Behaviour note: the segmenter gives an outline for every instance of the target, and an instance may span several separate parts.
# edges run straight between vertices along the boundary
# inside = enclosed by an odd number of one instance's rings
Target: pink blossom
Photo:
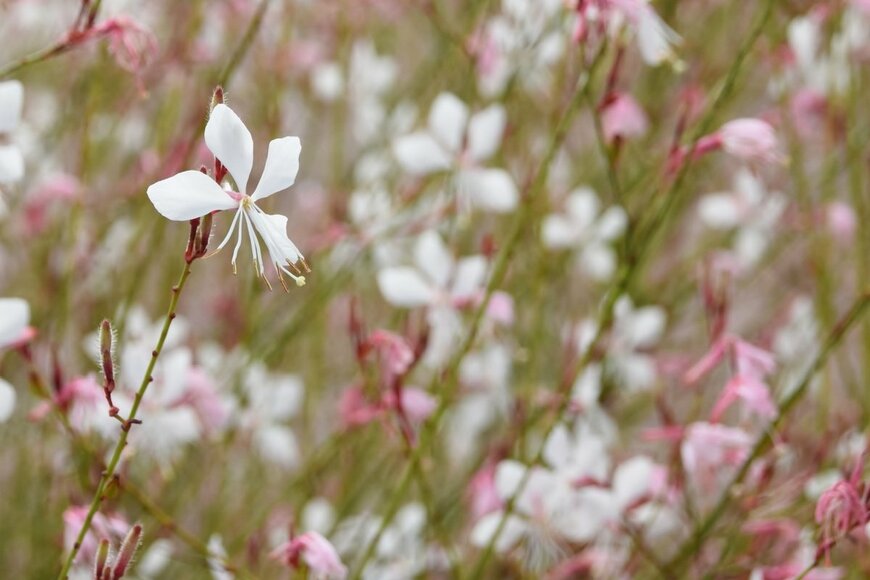
[[[711,413],[711,420],[717,423],[723,414],[736,400],[742,400],[750,410],[766,418],[772,418],[776,413],[776,406],[771,397],[769,388],[763,378],[775,371],[776,365],[772,354],[731,335],[726,334],[717,339],[706,354],[684,374],[683,379],[686,384],[691,385],[695,384],[720,364],[728,354],[736,370],[725,386]]]
[[[643,110],[633,97],[626,93],[616,93],[608,101],[601,112],[603,129],[606,141],[613,142],[616,138],[627,139],[639,137],[647,132],[649,123],[646,115]]]
[[[152,33],[133,20],[125,16],[119,16],[105,21],[93,29],[94,34],[107,37],[109,41],[109,49],[118,65],[129,72],[139,74],[157,51],[157,41]]]
[[[353,427],[367,424],[380,417],[383,413],[383,409],[380,405],[370,403],[363,392],[362,388],[358,386],[353,386],[345,390],[341,395],[338,406],[342,422],[347,427]]]
[[[347,569],[342,562],[337,552],[331,543],[319,533],[312,531],[298,536],[279,546],[271,553],[271,557],[292,568],[299,568],[301,559],[316,578],[329,579],[344,579],[347,574]]]
[[[437,406],[437,402],[432,396],[422,389],[411,387],[406,387],[401,389],[401,409],[397,404],[397,398],[393,392],[387,393],[383,398],[382,402],[386,407],[399,411],[412,422],[417,423],[421,422],[433,414]]]
[[[823,553],[828,553],[838,539],[846,536],[855,528],[862,528],[870,522],[870,509],[868,509],[868,494],[870,494],[870,487],[862,483],[861,478],[864,462],[862,457],[856,464],[848,480],[842,480],[835,483],[819,497],[815,511],[815,521],[821,527],[822,539],[818,550]]]
[[[414,352],[407,340],[403,337],[391,332],[384,330],[376,330],[369,336],[369,343],[381,353],[382,359],[387,370],[391,374],[397,376],[403,375],[407,372],[414,361]]]
[[[751,118],[742,118],[725,123],[716,134],[724,151],[747,162],[780,163],[784,158],[780,151],[776,132],[770,124],[759,119]]]

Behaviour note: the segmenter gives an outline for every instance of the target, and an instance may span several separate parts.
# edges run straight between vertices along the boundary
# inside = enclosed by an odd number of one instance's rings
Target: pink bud
[[[648,119],[643,110],[631,95],[623,93],[617,93],[611,98],[602,111],[602,122],[605,139],[610,142],[617,138],[628,139],[639,137],[645,134],[648,129]]]
[[[300,558],[312,572],[319,576],[330,578],[342,579],[346,577],[347,571],[335,549],[329,541],[318,533],[312,531],[298,536],[279,546],[271,553],[271,557],[282,562],[289,567],[298,568]]]

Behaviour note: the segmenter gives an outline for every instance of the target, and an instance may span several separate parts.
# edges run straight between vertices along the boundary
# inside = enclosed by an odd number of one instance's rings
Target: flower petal
[[[23,86],[19,81],[13,80],[12,81],[0,82],[0,133],[8,133],[16,129],[20,121],[23,102]]]
[[[434,172],[448,170],[451,164],[451,157],[437,141],[428,132],[417,132],[396,139],[393,143],[393,152],[403,169],[413,175],[426,175]]]
[[[435,138],[452,153],[458,153],[461,147],[468,119],[469,112],[465,104],[456,96],[445,91],[437,96],[431,107],[428,119],[428,126],[430,131]]]
[[[483,255],[473,255],[461,259],[457,264],[456,271],[454,275],[453,286],[451,293],[454,301],[460,301],[474,299],[483,294],[488,266],[488,261]]]
[[[493,105],[474,115],[469,122],[468,143],[468,150],[472,160],[478,162],[488,159],[498,150],[501,144],[506,122],[506,114],[504,108],[499,105]]]
[[[14,343],[21,338],[23,334],[26,330],[30,319],[30,311],[28,303],[24,300],[19,298],[0,298],[0,349]]]
[[[247,184],[253,163],[253,140],[249,131],[234,111],[224,104],[218,104],[212,111],[204,133],[205,141],[208,147],[226,168],[232,176],[240,193],[246,193]]]
[[[284,137],[286,138],[271,140],[263,173],[251,198],[255,201],[259,200],[290,187],[294,184],[299,168],[299,158],[301,150],[301,140],[297,137]]]
[[[0,183],[10,183],[20,181],[24,174],[24,160],[20,149],[14,145],[2,145],[0,148]]]
[[[434,291],[417,270],[409,267],[386,268],[379,272],[377,282],[386,301],[396,306],[407,308],[413,308],[430,304],[434,298]]]
[[[238,202],[231,198],[213,179],[199,171],[191,170],[180,173],[151,185],[147,190],[147,195],[158,212],[168,219],[176,221],[186,221],[197,218],[217,210],[225,210],[234,208],[238,206]]]
[[[429,230],[420,235],[414,247],[415,263],[431,280],[438,288],[445,288],[454,266],[453,258],[439,234],[433,230]]]
[[[0,423],[7,421],[11,416],[15,408],[16,396],[15,389],[7,382],[0,377]]]
[[[497,213],[508,213],[516,207],[519,199],[517,188],[511,176],[505,171],[501,169],[470,169],[462,172],[459,177],[459,187],[463,194],[468,196],[474,205],[485,211]]]

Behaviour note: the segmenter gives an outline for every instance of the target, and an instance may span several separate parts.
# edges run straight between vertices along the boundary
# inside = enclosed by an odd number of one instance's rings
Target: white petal
[[[475,546],[484,547],[491,543],[496,532],[499,528],[501,520],[505,516],[503,511],[497,511],[486,515],[477,521],[471,533],[470,540]],[[516,544],[522,537],[527,529],[527,524],[513,515],[509,515],[495,544],[496,551],[505,552]]]
[[[272,463],[285,468],[293,468],[298,462],[300,453],[296,439],[292,431],[288,428],[276,425],[270,425],[256,431],[254,437],[254,443],[261,456],[266,460]]]
[[[481,255],[477,255],[464,258],[458,262],[454,278],[452,292],[453,298],[459,300],[473,298],[477,296],[484,288],[488,265],[487,259]]]
[[[543,457],[548,464],[554,467],[558,467],[566,465],[570,462],[572,451],[572,437],[565,425],[559,423],[552,431],[546,441],[543,454]]]
[[[741,217],[741,211],[735,199],[731,194],[723,193],[707,195],[700,200],[698,207],[699,218],[709,227],[716,229],[729,229],[734,227],[739,224]]]
[[[19,340],[27,327],[30,319],[30,311],[28,303],[24,300],[19,298],[0,298],[0,349],[1,349]]]
[[[212,111],[204,133],[205,141],[209,149],[227,169],[235,181],[240,193],[246,193],[247,183],[251,172],[253,161],[253,140],[249,131],[234,111],[224,104],[218,104]]]
[[[21,180],[24,174],[24,160],[20,149],[14,145],[0,145],[0,183],[13,183]]]
[[[583,249],[579,257],[580,263],[584,271],[593,279],[597,281],[606,281],[612,277],[616,269],[617,259],[615,251],[610,247],[603,244],[593,243]]]
[[[20,121],[23,103],[23,86],[19,81],[13,80],[12,81],[0,82],[0,133],[8,133],[16,129]]]
[[[621,464],[615,472],[612,486],[620,512],[628,507],[634,502],[649,492],[655,464],[648,458],[643,456],[637,456]]]
[[[596,193],[591,189],[587,187],[581,187],[573,191],[566,202],[566,209],[578,229],[582,230],[591,226],[597,216],[599,209],[599,202]]]
[[[278,214],[269,214],[255,209],[246,213],[266,245],[273,263],[283,268],[288,261],[293,264],[297,263],[302,255],[287,234],[288,217]]]
[[[299,168],[299,158],[301,150],[301,140],[297,137],[284,137],[286,138],[271,140],[263,173],[251,199],[255,201],[264,198],[290,187],[294,184]]]
[[[457,97],[450,93],[445,92],[438,95],[432,105],[428,119],[429,130],[436,139],[451,152],[456,153],[460,150],[468,119],[468,110],[465,104]]]
[[[496,466],[495,480],[494,484],[498,495],[501,499],[506,501],[513,497],[518,491],[527,471],[528,467],[520,462],[513,460],[503,460]]]
[[[461,172],[459,179],[459,186],[464,195],[468,195],[473,204],[483,210],[498,213],[503,213],[511,211],[517,206],[519,195],[514,181],[506,171],[499,169],[471,169]]]
[[[16,397],[16,393],[12,385],[11,385],[0,377],[0,423],[7,421],[11,416],[15,407]]]
[[[203,216],[213,211],[231,209],[238,206],[238,202],[232,199],[213,179],[199,171],[190,170],[180,173],[151,185],[147,190],[147,195],[159,213],[170,220],[181,221],[186,221]]]
[[[393,142],[393,151],[396,158],[404,169],[413,175],[424,175],[439,171],[447,170],[451,165],[451,157],[437,141],[427,132],[417,132],[397,139]]]
[[[494,105],[474,115],[469,122],[468,149],[471,159],[479,162],[490,158],[500,147],[506,122],[506,114],[504,108],[499,105]]]
[[[550,249],[561,249],[573,246],[579,242],[581,238],[581,233],[571,220],[561,214],[550,214],[544,218],[541,231],[543,244]]]
[[[625,211],[619,206],[612,206],[605,211],[599,218],[596,227],[597,234],[600,239],[607,241],[613,240],[622,236],[626,228],[628,221],[628,217]]]
[[[430,304],[434,298],[434,292],[430,285],[426,282],[417,270],[409,267],[398,267],[384,269],[378,273],[378,285],[386,301],[396,306],[407,308],[413,308]]]
[[[658,342],[664,331],[666,324],[666,313],[661,307],[655,306],[650,306],[637,309],[632,315],[625,328],[625,336],[631,343],[634,347],[643,348],[653,346]]]
[[[453,258],[440,235],[432,230],[428,230],[419,236],[414,247],[415,263],[432,281],[438,288],[445,288],[453,269]]]

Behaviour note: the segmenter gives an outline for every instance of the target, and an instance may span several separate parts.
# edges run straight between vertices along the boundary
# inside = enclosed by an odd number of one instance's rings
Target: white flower
[[[481,163],[491,158],[499,148],[506,123],[506,113],[501,105],[493,105],[471,116],[466,105],[452,93],[441,93],[434,101],[430,110],[427,129],[415,132],[397,139],[393,142],[393,151],[401,166],[411,174],[421,176],[443,171],[455,171],[455,185],[461,196],[483,210],[499,213],[509,212],[515,208],[519,198],[516,186],[512,178],[505,170],[481,167]]]
[[[742,168],[735,177],[733,191],[710,194],[702,198],[698,206],[698,213],[702,221],[711,229],[726,230],[738,229],[734,241],[734,251],[742,266],[748,268],[755,266],[763,256],[775,232],[776,225],[785,209],[786,199],[780,192],[767,192],[763,183],[748,170]]]
[[[628,216],[620,206],[613,206],[599,214],[599,201],[594,191],[586,187],[580,187],[571,193],[566,202],[566,212],[550,214],[544,219],[542,227],[542,237],[544,245],[552,249],[575,248],[580,250],[578,257],[579,262],[584,271],[597,281],[608,280],[616,270],[617,262],[616,254],[609,244],[624,234]]]
[[[22,299],[16,298],[0,298],[0,350],[13,345],[27,335],[30,316],[30,311],[28,303]],[[7,421],[14,410],[16,399],[16,390],[7,382],[0,377],[0,423]]]
[[[379,271],[377,279],[382,295],[392,305],[403,308],[429,307],[428,316],[430,332],[426,355],[423,361],[430,366],[439,367],[451,354],[461,336],[462,324],[458,309],[476,303],[483,295],[488,266],[486,258],[481,255],[474,255],[463,258],[456,262],[438,233],[430,230],[420,235],[414,247],[414,259],[416,267],[407,266],[389,267]]]
[[[568,39],[561,27],[565,3],[561,0],[503,0],[501,12],[487,22],[476,39],[474,45],[478,71],[478,84],[482,95],[491,96],[501,93],[513,79],[529,89],[546,88],[552,78],[551,68],[564,54]]]
[[[242,428],[250,433],[253,446],[261,457],[272,464],[288,469],[294,467],[298,462],[300,455],[299,447],[295,435],[285,422],[297,414],[302,404],[304,389],[301,379],[294,375],[271,375],[262,364],[255,364],[247,370],[243,384],[247,398],[248,406],[239,413],[239,422]]]
[[[188,221],[216,211],[233,209],[237,210],[227,235],[217,248],[218,251],[227,244],[238,226],[238,235],[232,258],[233,269],[246,227],[252,248],[252,258],[259,276],[265,277],[264,259],[256,234],[263,240],[283,285],[282,273],[294,279],[300,287],[306,282],[297,265],[308,271],[304,257],[286,234],[287,220],[285,216],[267,214],[257,206],[256,202],[293,185],[299,168],[300,141],[297,136],[271,140],[262,176],[252,194],[248,195],[248,180],[253,166],[253,140],[250,133],[239,117],[227,105],[219,104],[213,109],[205,130],[205,144],[229,172],[239,192],[228,192],[210,177],[198,171],[185,171],[149,186],[147,193],[158,212],[166,218],[177,221]]]
[[[19,81],[10,81],[0,82],[0,135],[7,135],[15,130],[20,123],[23,104],[23,87]],[[21,151],[17,146],[10,144],[2,144],[0,148],[0,183],[18,182],[23,176],[24,172],[24,161]]]

